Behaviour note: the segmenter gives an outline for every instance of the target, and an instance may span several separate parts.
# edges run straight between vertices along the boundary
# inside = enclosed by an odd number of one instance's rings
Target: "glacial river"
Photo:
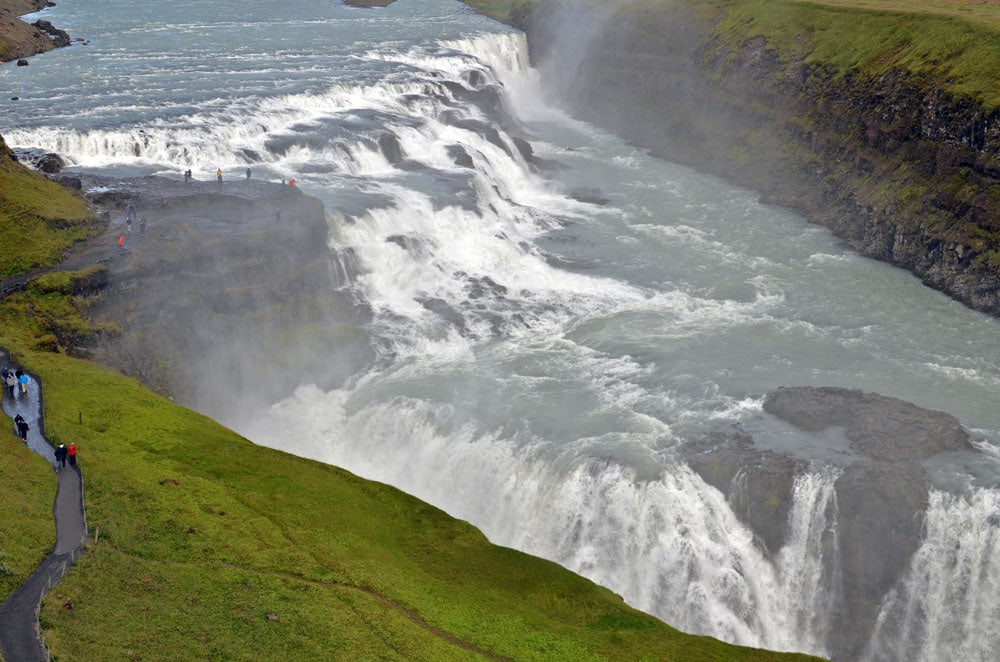
[[[784,385],[831,385],[873,391],[953,414],[975,437],[981,452],[945,473],[932,497],[925,541],[901,585],[883,604],[883,617],[907,624],[900,632],[877,632],[868,654],[876,660],[989,660],[999,647],[1000,503],[1000,323],[928,289],[908,273],[855,255],[826,231],[783,209],[759,203],[757,194],[649,155],[606,132],[565,115],[528,62],[524,36],[451,0],[400,0],[386,9],[360,10],[329,2],[237,0],[63,0],[42,16],[89,42],[37,56],[28,68],[0,67],[0,132],[12,146],[59,152],[77,169],[117,174],[148,174],[240,177],[248,166],[258,178],[295,178],[304,191],[325,201],[335,249],[352,249],[358,273],[346,284],[374,310],[369,331],[378,356],[371,366],[332,392],[306,383],[253,419],[219,418],[256,441],[388,482],[477,525],[493,541],[554,560],[617,591],[630,603],[686,630],[754,646],[827,654],[820,581],[799,581],[814,561],[798,540],[772,559],[762,553],[719,492],[707,485],[676,456],[678,443],[736,425],[812,462],[813,471],[799,478],[797,499],[828,501],[838,456],[761,410],[763,394]],[[533,169],[513,141],[527,138],[537,156],[559,166]],[[392,135],[408,163],[396,168],[378,145]],[[502,91],[488,104],[474,104],[468,91],[493,86]]]

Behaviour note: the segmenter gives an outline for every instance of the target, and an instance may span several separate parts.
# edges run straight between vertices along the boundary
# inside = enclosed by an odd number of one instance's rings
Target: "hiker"
[[[59,468],[64,468],[66,465],[67,453],[67,449],[64,444],[59,444],[55,451],[55,457],[59,465]]]
[[[119,249],[124,250],[125,246],[124,245],[124,235],[120,235],[117,242]]]
[[[288,185],[291,187],[295,187],[296,185],[296,181],[294,178],[290,178],[288,181]]]
[[[145,216],[140,219],[139,230],[141,235],[145,235],[147,227],[147,219]]]
[[[23,417],[19,414],[15,417],[14,422],[19,436],[23,441],[27,442],[27,434],[30,429],[29,425]]]
[[[70,466],[76,466],[77,449],[75,443],[71,443],[67,449],[67,453],[69,461]]]
[[[246,178],[248,182],[251,178],[251,169],[248,167],[246,170]]]
[[[130,233],[132,229],[132,218],[128,216],[126,218],[126,231]]]
[[[6,377],[5,382],[10,394],[11,398],[16,398],[15,391],[17,384],[17,378],[14,372],[8,372]]]
[[[220,188],[221,188],[223,179],[221,168],[218,168],[216,174],[219,187]]]
[[[22,373],[18,378],[18,381],[20,385],[22,394],[27,394],[27,386],[30,380],[27,374]]]
[[[133,208],[131,202],[126,204],[125,211],[125,217],[127,223],[131,223]]]

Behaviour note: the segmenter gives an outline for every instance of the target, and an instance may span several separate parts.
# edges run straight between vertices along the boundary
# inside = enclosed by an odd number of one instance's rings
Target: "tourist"
[[[248,167],[246,170],[246,178],[248,182],[251,178],[251,169]]]
[[[221,169],[222,168],[218,168],[216,174],[219,187],[221,189],[222,186],[223,176]]]
[[[66,446],[63,444],[59,444],[55,450],[55,457],[59,465],[59,468],[64,468],[66,465],[67,454],[68,452]]]
[[[125,249],[124,242],[124,235],[120,235],[117,242],[119,249],[123,250]]]
[[[30,380],[27,374],[23,373],[18,377],[18,379],[21,389],[21,394],[27,394],[27,386]]]
[[[17,385],[17,378],[14,372],[8,372],[5,382],[10,394],[11,398],[16,398],[15,390]]]
[[[30,429],[29,425],[23,417],[19,414],[15,416],[14,422],[19,436],[23,441],[27,442],[27,434]]]
[[[71,443],[67,449],[67,453],[69,461],[70,466],[76,466],[77,450],[75,443]]]

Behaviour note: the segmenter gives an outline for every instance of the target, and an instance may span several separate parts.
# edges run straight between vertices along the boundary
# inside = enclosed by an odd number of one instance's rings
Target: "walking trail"
[[[42,596],[60,580],[73,561],[81,552],[87,533],[83,497],[82,475],[78,466],[59,469],[55,460],[54,447],[44,436],[44,422],[42,418],[42,396],[41,385],[36,378],[31,378],[27,393],[12,399],[5,388],[3,395],[2,407],[5,414],[13,419],[19,413],[30,425],[27,440],[27,446],[47,459],[58,475],[58,487],[53,509],[57,538],[54,550],[47,556],[18,589],[13,592],[0,606],[0,651],[6,660],[22,662],[44,662],[50,659],[41,637],[38,613]],[[6,353],[0,350],[0,356],[6,357]]]

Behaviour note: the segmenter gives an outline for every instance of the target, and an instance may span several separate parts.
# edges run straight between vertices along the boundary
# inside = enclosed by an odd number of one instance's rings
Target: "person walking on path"
[[[76,467],[77,453],[77,449],[76,444],[72,442],[67,449],[67,454],[70,466]]]
[[[14,422],[19,436],[23,441],[27,442],[27,434],[30,428],[26,420],[18,413],[14,419]]]
[[[14,372],[8,372],[5,381],[7,387],[10,394],[11,398],[16,398],[15,390],[17,386],[17,378]]]
[[[223,176],[221,168],[218,168],[216,174],[219,188],[221,189],[222,186]]]
[[[41,382],[34,378],[35,386],[29,396],[14,402],[4,402],[3,412],[14,419],[17,413],[29,421],[39,421],[28,447],[43,456],[57,472],[58,483],[53,510],[56,533],[55,547],[17,588],[0,602],[0,655],[3,659],[30,662],[45,662],[50,658],[40,635],[38,612],[41,599],[58,583],[77,558],[84,552],[83,544],[88,538],[83,495],[82,472],[78,466],[71,471],[59,471],[61,454],[63,467],[69,449],[53,452],[54,445],[42,436]],[[0,356],[9,356],[8,352],[0,348]],[[10,376],[16,388],[16,375],[12,372]]]
[[[251,169],[248,167],[246,170],[246,177],[247,181],[250,181],[251,177]]]
[[[30,379],[27,374],[23,373],[17,378],[20,385],[21,393],[23,394],[27,394],[27,389]]]
[[[58,464],[58,469],[65,468],[66,464],[67,457],[68,451],[64,444],[59,444],[55,450],[55,457]]]
[[[120,235],[117,242],[118,248],[123,251],[124,251],[125,246],[124,245],[124,235]]]

